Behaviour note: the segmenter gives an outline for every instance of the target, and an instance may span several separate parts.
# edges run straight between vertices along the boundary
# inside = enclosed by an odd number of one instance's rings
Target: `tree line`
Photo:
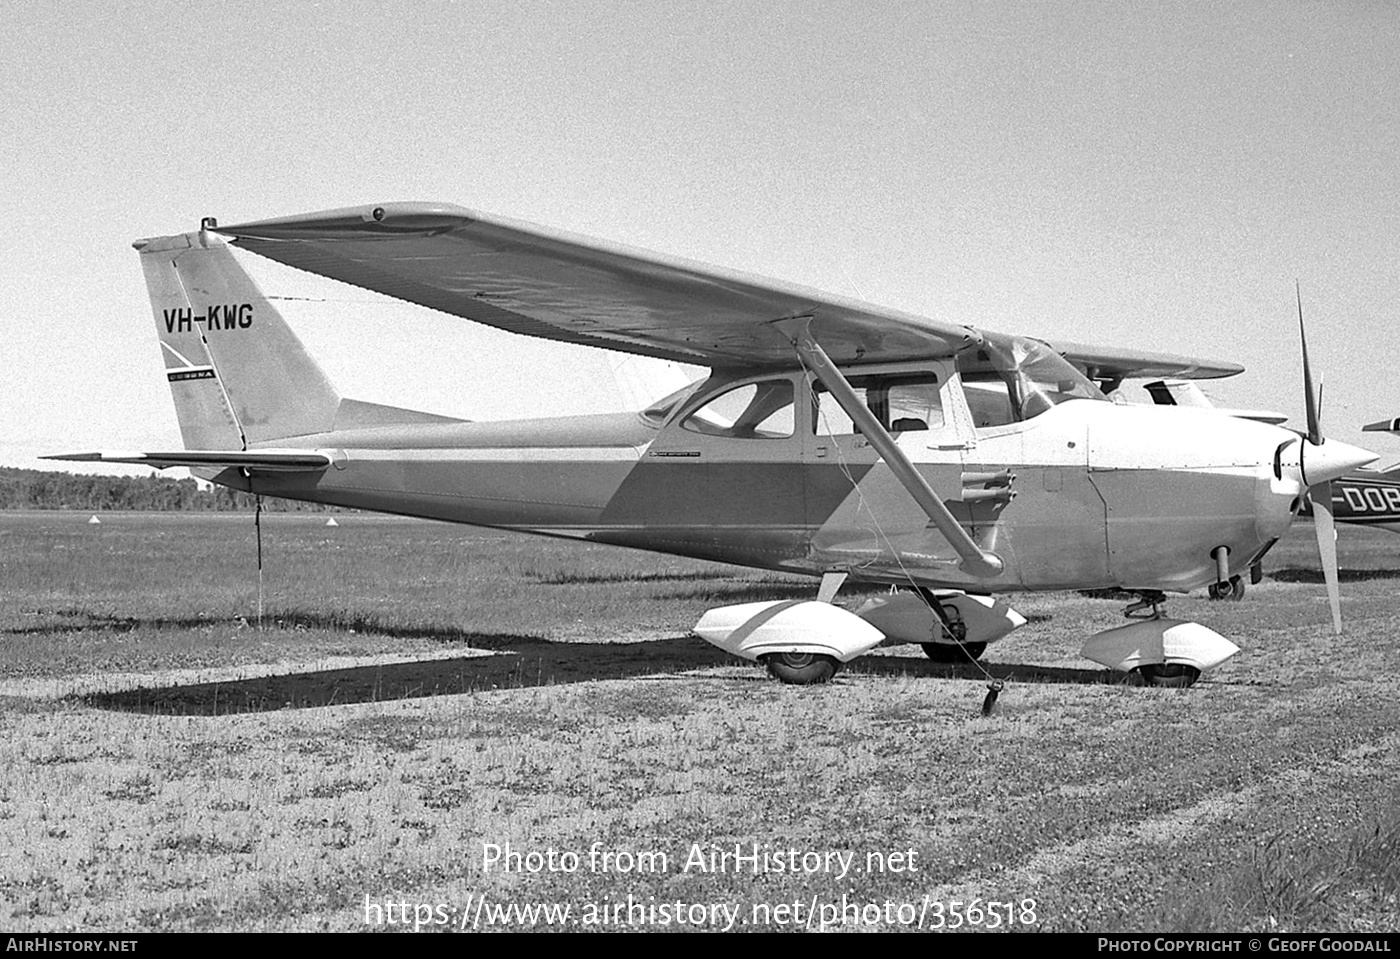
[[[159,476],[108,476],[0,467],[0,509],[67,509],[89,511],[178,511],[233,512],[254,510],[256,497],[251,494],[218,486],[201,487],[193,478],[175,479]],[[327,512],[341,508],[264,496],[263,509],[278,512]]]

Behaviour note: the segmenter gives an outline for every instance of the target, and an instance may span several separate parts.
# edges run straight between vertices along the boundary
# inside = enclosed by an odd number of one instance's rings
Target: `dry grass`
[[[353,516],[331,531],[309,516],[269,518],[266,629],[257,630],[251,523],[222,517],[110,517],[98,528],[78,516],[0,516],[0,765],[0,925],[15,930],[364,929],[364,900],[469,906],[484,894],[494,903],[730,902],[804,902],[1035,901],[1035,928],[1057,930],[1397,929],[1400,727],[1396,701],[1396,537],[1343,528],[1347,634],[1343,646],[1329,634],[1325,601],[1303,535],[1277,548],[1272,578],[1235,604],[1174,597],[1171,615],[1202,620],[1239,642],[1243,654],[1188,692],[1136,688],[1078,658],[1084,637],[1118,622],[1120,601],[1069,594],[1025,596],[1016,604],[1033,622],[987,653],[988,668],[1011,681],[990,719],[979,715],[984,686],[975,669],[934,665],[902,648],[865,658],[825,688],[786,688],[684,634],[707,606],[809,589],[799,580],[623,551],[402,521]],[[860,869],[846,876],[682,872],[691,843],[855,853]],[[483,867],[483,843],[584,856],[577,872],[504,873]],[[605,851],[667,854],[664,873],[589,869],[592,844]],[[868,872],[866,855],[912,851],[918,872]]]

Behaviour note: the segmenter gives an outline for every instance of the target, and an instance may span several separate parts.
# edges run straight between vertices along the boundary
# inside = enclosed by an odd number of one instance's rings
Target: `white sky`
[[[1314,364],[1324,375],[1327,432],[1394,457],[1400,440],[1358,432],[1362,423],[1400,414],[1392,385],[1400,331],[1400,4],[1287,2],[737,2],[195,3],[53,4],[0,0],[0,188],[0,464],[34,466],[39,452],[180,447],[133,238],[192,230],[206,214],[226,223],[391,199],[443,201],[787,280],[954,322],[1043,336],[1223,358],[1246,364],[1245,375],[1205,386],[1219,404],[1303,415],[1293,285],[1301,280]],[[619,399],[600,354],[506,335],[402,304],[371,307],[372,296],[259,261],[266,293],[313,298],[288,312],[345,395],[482,419],[617,409]]]

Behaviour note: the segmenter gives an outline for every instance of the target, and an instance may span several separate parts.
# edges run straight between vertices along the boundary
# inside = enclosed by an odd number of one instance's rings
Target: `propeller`
[[[1295,283],[1303,364],[1307,431],[1300,453],[1300,472],[1313,513],[1315,533],[1335,631],[1339,636],[1342,631],[1335,525],[1333,513],[1332,480],[1377,458],[1369,452],[1334,440],[1329,446],[1323,434],[1321,423],[1321,390],[1315,390],[1306,342],[1300,287]]]

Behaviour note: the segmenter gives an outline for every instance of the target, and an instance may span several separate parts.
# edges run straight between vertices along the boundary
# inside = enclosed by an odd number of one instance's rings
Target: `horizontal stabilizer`
[[[328,454],[309,450],[264,449],[243,451],[211,450],[191,450],[168,452],[99,451],[50,455],[41,459],[84,462],[121,463],[147,466],[157,469],[173,467],[189,467],[240,468],[257,471],[278,472],[296,472],[324,470],[333,462]]]
[[[1194,382],[1182,380],[1153,381],[1143,384],[1155,405],[1186,407],[1196,409],[1207,409],[1220,414],[1276,425],[1284,423],[1288,417],[1284,414],[1271,411],[1216,407]]]

